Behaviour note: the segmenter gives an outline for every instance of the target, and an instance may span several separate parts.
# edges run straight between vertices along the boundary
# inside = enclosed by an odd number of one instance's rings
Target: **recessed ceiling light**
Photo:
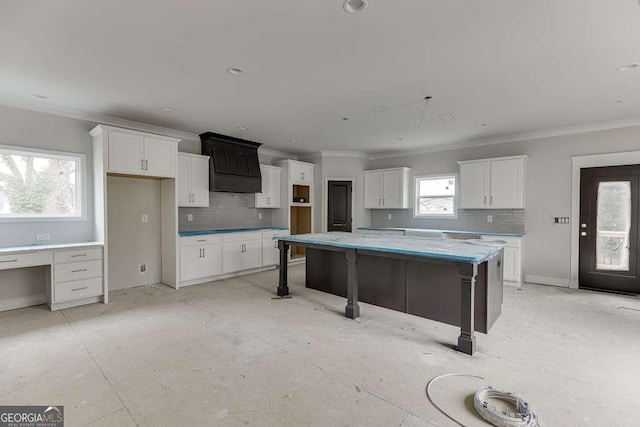
[[[248,130],[248,128],[244,126],[239,126],[238,129],[241,130]]]
[[[235,76],[239,76],[244,74],[245,72],[242,68],[236,67],[230,67],[227,69],[228,73],[229,73]]]
[[[162,110],[169,112],[171,112],[175,111],[175,108],[169,106],[166,106],[162,107]]]
[[[640,65],[636,63],[632,63],[624,66],[622,66],[616,69],[616,71],[621,72],[633,70],[639,66]]]
[[[39,94],[38,94],[33,95],[37,98],[42,99],[48,99],[48,96],[43,95]]]
[[[405,138],[399,137],[395,139],[399,140],[397,141],[401,141]]]
[[[342,120],[345,121],[349,120],[349,118],[347,117],[343,117]]]
[[[367,0],[345,0],[343,5],[344,9],[347,13],[356,13],[360,12],[364,10],[368,7],[368,3]]]
[[[290,142],[293,143],[298,143],[299,141],[295,139],[291,139]]]
[[[607,102],[607,104],[614,104],[623,103],[623,100],[615,100]]]
[[[489,125],[486,123],[478,123],[477,126],[480,127],[485,127]]]
[[[371,109],[373,110],[371,111],[376,112],[384,112],[390,109],[388,108],[390,107],[382,106],[377,106]]]

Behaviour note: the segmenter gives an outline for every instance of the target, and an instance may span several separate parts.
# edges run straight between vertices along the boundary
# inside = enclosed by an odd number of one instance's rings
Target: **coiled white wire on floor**
[[[537,416],[527,403],[523,401],[511,393],[501,392],[490,387],[482,389],[475,393],[474,400],[474,406],[477,412],[486,420],[496,426],[501,427],[539,427]],[[462,377],[478,379],[485,379],[483,377],[467,374],[443,374],[430,380],[426,388],[426,393],[430,403],[444,415],[459,426],[466,427],[465,425],[448,414],[433,401],[430,391],[432,385],[437,381],[446,377]],[[501,411],[494,406],[488,404],[487,399],[497,399],[507,401],[515,406],[518,411],[517,413]]]

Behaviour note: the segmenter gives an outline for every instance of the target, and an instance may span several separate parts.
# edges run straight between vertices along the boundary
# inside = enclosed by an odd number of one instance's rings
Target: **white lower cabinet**
[[[53,255],[53,263],[51,269],[51,277],[52,281],[49,302],[52,309],[59,309],[59,305],[86,298],[103,295],[103,260],[101,247],[75,250],[55,251]]]
[[[524,281],[524,271],[523,267],[524,263],[524,237],[510,237],[495,235],[483,235],[481,238],[488,241],[495,240],[502,240],[507,242],[506,248],[504,246],[503,259],[503,280],[509,284],[519,286],[521,286]]]
[[[280,235],[289,235],[288,230],[279,230],[269,229],[262,231],[255,231],[182,237],[180,247],[180,281],[183,285],[195,284],[210,280],[214,280],[218,277],[255,270],[264,267],[272,267],[279,264],[279,251],[273,237]]]

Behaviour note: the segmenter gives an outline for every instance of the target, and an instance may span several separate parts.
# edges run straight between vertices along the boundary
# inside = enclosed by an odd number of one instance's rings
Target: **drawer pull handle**
[[[71,273],[85,272],[89,269],[84,268],[86,269],[74,270],[72,270]]]
[[[86,253],[84,254],[71,255],[71,258],[80,257],[84,257],[88,255]]]
[[[80,288],[76,288],[70,290],[73,292],[83,290],[89,289],[88,288],[86,285],[85,287]]]
[[[19,260],[16,259],[12,260],[0,261],[0,263],[11,263],[16,262]]]

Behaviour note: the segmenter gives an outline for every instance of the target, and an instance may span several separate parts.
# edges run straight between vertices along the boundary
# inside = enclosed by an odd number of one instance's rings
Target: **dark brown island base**
[[[461,327],[461,331],[456,349],[472,356],[476,345],[475,331],[487,333],[501,314],[503,295],[502,264],[503,250],[498,246],[487,246],[487,242],[472,242],[402,236],[382,236],[346,233],[324,233],[278,237],[280,253],[280,280],[277,292],[279,296],[289,295],[287,279],[288,250],[291,245],[306,248],[306,287],[348,298],[344,315],[353,319],[359,317],[359,301]]]

